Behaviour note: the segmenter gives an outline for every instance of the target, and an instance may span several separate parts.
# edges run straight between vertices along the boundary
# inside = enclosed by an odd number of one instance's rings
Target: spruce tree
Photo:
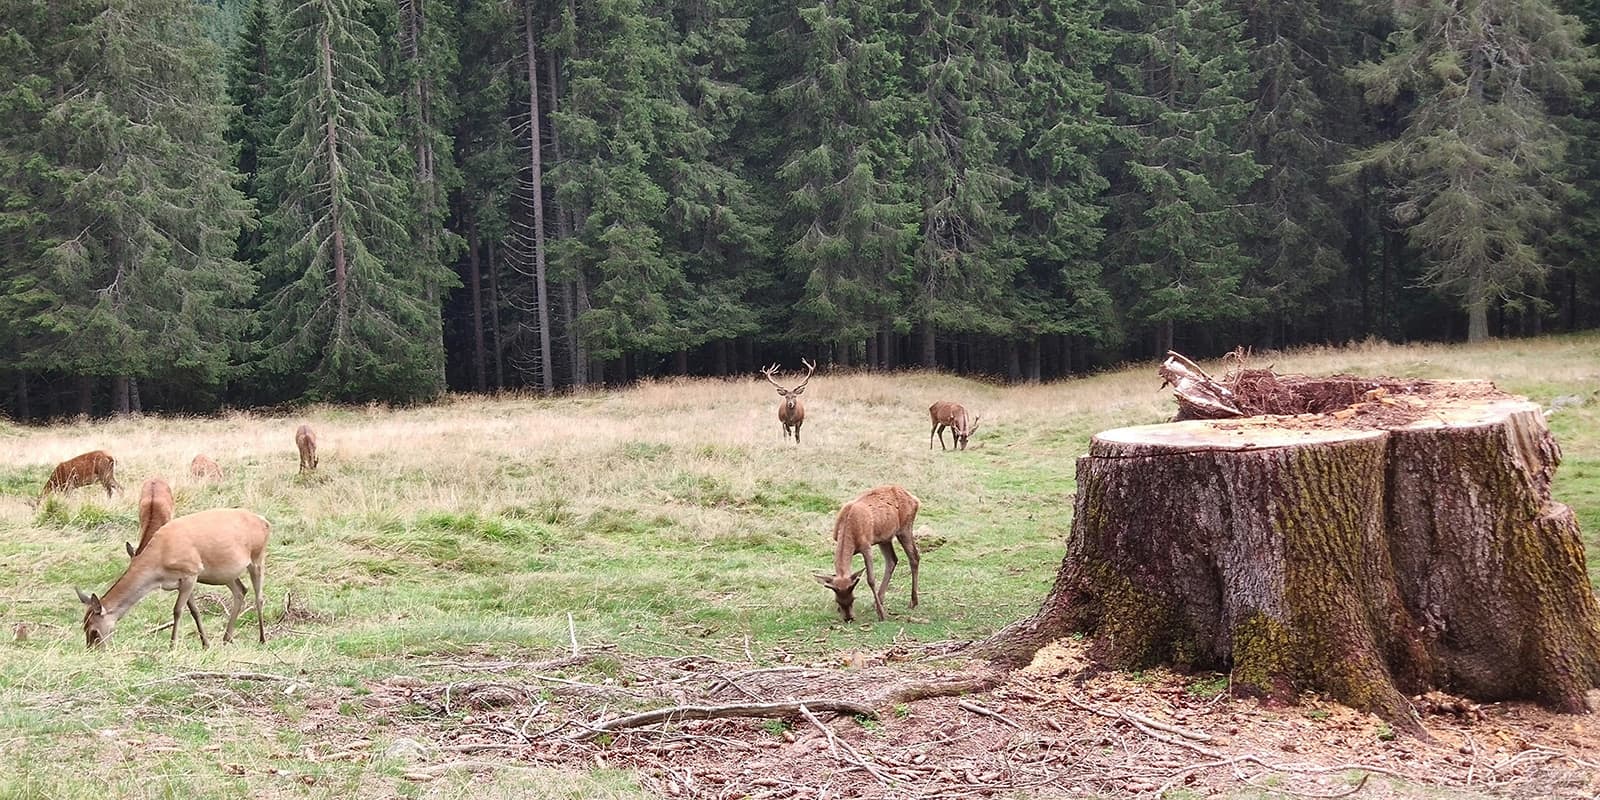
[[[267,217],[269,278],[279,287],[264,305],[262,368],[308,398],[335,400],[375,399],[405,401],[432,397],[442,389],[437,338],[441,323],[438,305],[429,302],[427,290],[449,278],[433,258],[414,247],[415,206],[407,184],[415,169],[406,140],[395,124],[392,100],[379,92],[384,80],[376,61],[381,48],[372,29],[363,20],[363,0],[303,0],[284,19],[282,107],[287,118],[266,159],[276,197]]]
[[[1426,283],[1459,302],[1468,315],[1468,340],[1486,339],[1490,304],[1536,285],[1548,269],[1536,245],[1570,187],[1560,173],[1569,139],[1547,107],[1551,99],[1576,94],[1583,76],[1593,72],[1594,58],[1583,46],[1581,25],[1546,0],[1465,0],[1459,4],[1407,3],[1397,7],[1398,30],[1391,36],[1385,58],[1362,65],[1354,73],[1372,103],[1386,107],[1409,99],[1404,129],[1397,138],[1364,150],[1356,165],[1380,168],[1392,183],[1393,219],[1405,227],[1409,240],[1427,259]]]
[[[680,368],[688,349],[711,343],[724,347],[737,338],[757,336],[762,331],[761,304],[772,291],[773,279],[767,268],[770,255],[770,211],[747,179],[746,157],[750,149],[740,138],[749,136],[758,96],[742,82],[749,78],[749,18],[741,13],[744,5],[733,0],[698,0],[673,4],[676,94],[689,113],[671,117],[682,125],[663,141],[662,183],[668,194],[668,212],[662,220],[663,244],[680,255],[686,290],[672,296],[670,314],[686,335],[680,349]]]
[[[603,361],[619,359],[631,352],[664,353],[685,347],[688,338],[672,320],[670,296],[683,292],[682,264],[665,248],[658,225],[667,208],[668,198],[653,169],[661,154],[663,130],[681,125],[674,118],[688,113],[669,93],[673,72],[669,28],[659,13],[648,13],[641,0],[575,3],[563,14],[561,35],[569,49],[564,66],[566,102],[554,115],[565,158],[549,175],[561,205],[570,211],[574,226],[571,235],[550,247],[557,270],[587,285],[588,306],[575,321],[590,355]]]
[[[911,315],[921,327],[921,361],[933,367],[936,330],[943,330],[1011,337],[1014,332],[1006,311],[1007,291],[1020,264],[1010,233],[1016,219],[1003,202],[1022,185],[1004,161],[1004,153],[1022,139],[1022,123],[1005,103],[1014,93],[1013,78],[1001,51],[1002,22],[990,4],[972,5],[954,0],[919,0],[907,15],[907,85],[914,93],[907,187],[920,202],[920,221],[914,255]]]
[[[1113,343],[1120,336],[1113,301],[1102,274],[1099,249],[1104,233],[1106,179],[1101,175],[1096,157],[1110,141],[1111,121],[1102,112],[1106,90],[1098,75],[1110,57],[1110,39],[1101,27],[1100,3],[1090,0],[1002,3],[998,11],[1004,23],[1003,48],[1012,70],[1012,96],[1006,111],[1020,128],[1020,137],[1007,148],[1008,162],[1021,183],[1007,204],[1018,217],[1010,239],[1023,263],[1007,299],[1017,334],[1033,338],[1025,371],[1030,378],[1039,378],[1040,336],[1063,335],[1095,343]]]
[[[910,159],[906,142],[912,106],[904,80],[897,5],[880,0],[823,0],[798,7],[783,7],[767,49],[777,63],[768,78],[776,88],[772,113],[781,138],[777,158],[778,189],[781,194],[780,239],[798,298],[789,317],[792,337],[836,346],[838,355],[848,363],[852,345],[872,333],[900,307],[918,227],[917,206],[906,177]]]
[[[127,412],[137,396],[133,381],[148,377],[173,385],[189,402],[205,401],[195,394],[222,381],[243,318],[238,307],[251,290],[253,272],[233,260],[234,236],[253,219],[240,193],[225,139],[226,111],[222,93],[220,49],[203,33],[206,14],[189,0],[30,3],[7,0],[0,11],[9,24],[0,69],[7,79],[0,92],[5,124],[0,133],[0,170],[9,200],[0,223],[8,254],[0,267],[0,319],[6,319],[16,367],[78,377],[82,412],[96,378],[113,378],[113,409]]]
[[[1262,172],[1239,135],[1251,109],[1248,63],[1239,16],[1229,0],[1119,0],[1107,15],[1116,46],[1109,107],[1119,123],[1118,147],[1111,149],[1111,205],[1116,223],[1106,239],[1109,254],[1120,270],[1126,313],[1154,332],[1157,352],[1171,348],[1177,323],[1212,323],[1253,313],[1259,305],[1243,294],[1244,278],[1253,263],[1240,244],[1250,233],[1244,208],[1247,191]]]

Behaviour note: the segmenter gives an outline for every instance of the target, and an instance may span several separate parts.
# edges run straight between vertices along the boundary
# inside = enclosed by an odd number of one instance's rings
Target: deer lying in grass
[[[302,474],[315,471],[318,464],[316,449],[316,437],[310,426],[302,424],[296,431],[295,438],[300,457],[300,470]]]
[[[145,549],[154,533],[171,520],[174,513],[174,500],[170,487],[166,481],[160,478],[146,479],[141,488],[139,503],[140,538],[137,547],[125,541],[125,547],[130,557],[136,556]]]
[[[836,518],[833,535],[836,543],[835,566],[833,575],[818,573],[813,577],[832,590],[845,622],[853,621],[854,590],[864,571],[872,596],[879,621],[886,620],[883,601],[897,562],[892,542],[898,540],[910,564],[912,579],[910,609],[919,603],[918,590],[919,553],[913,532],[913,525],[920,506],[918,498],[899,486],[888,485],[873,488],[843,505]],[[884,556],[886,565],[881,586],[874,581],[871,549],[876,544]],[[855,554],[860,554],[866,563],[862,571],[850,572]]]
[[[265,549],[271,528],[265,519],[242,509],[213,509],[175,518],[159,529],[102,597],[76,591],[86,608],[83,624],[88,647],[100,645],[110,638],[119,619],[144,597],[158,588],[177,591],[170,646],[175,646],[182,611],[187,608],[193,618],[203,647],[210,646],[192,595],[196,583],[229,587],[232,595],[223,642],[231,642],[246,594],[241,575],[248,574],[255,597],[259,641],[265,642],[261,589]]]
[[[946,428],[951,429],[953,440],[952,444],[959,450],[965,450],[970,436],[977,430],[981,416],[969,416],[967,410],[959,404],[947,401],[939,401],[930,406],[929,411],[932,427],[930,431],[930,450],[936,432],[942,449],[946,449],[943,435]]]
[[[805,418],[804,406],[799,397],[808,383],[815,369],[815,363],[802,358],[802,363],[807,369],[807,374],[802,383],[792,389],[786,389],[773,379],[773,375],[779,368],[779,364],[774,364],[761,371],[766,378],[777,390],[780,395],[784,398],[778,409],[778,416],[786,438],[792,433],[796,445],[800,440],[800,430]]]
[[[223,479],[223,473],[219,465],[213,460],[203,454],[197,454],[191,462],[190,471],[191,476],[202,480],[219,480]]]
[[[119,492],[123,489],[114,477],[115,459],[102,449],[82,454],[59,464],[47,480],[39,499],[41,501],[54,491],[66,491],[86,486],[98,482],[105,488],[108,499],[113,495],[113,489]]]

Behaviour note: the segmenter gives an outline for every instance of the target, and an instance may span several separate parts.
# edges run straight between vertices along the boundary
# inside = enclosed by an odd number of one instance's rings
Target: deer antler
[[[807,367],[807,374],[805,379],[800,385],[796,387],[794,391],[798,391],[806,386],[815,369],[815,363],[803,358],[801,360],[803,365]]]
[[[776,382],[772,376],[779,368],[779,364],[775,363],[760,371],[772,385],[782,391],[788,391]]]

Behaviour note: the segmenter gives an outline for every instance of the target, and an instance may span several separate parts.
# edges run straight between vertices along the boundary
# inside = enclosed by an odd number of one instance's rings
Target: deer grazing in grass
[[[807,369],[806,377],[799,385],[788,390],[773,379],[773,375],[779,368],[779,364],[774,364],[761,371],[766,378],[777,390],[780,395],[784,398],[778,409],[778,416],[786,438],[792,433],[796,445],[800,440],[800,430],[805,418],[805,409],[800,397],[815,369],[815,363],[802,358],[802,363]]]
[[[203,480],[220,480],[224,477],[220,467],[215,461],[203,454],[197,454],[191,462],[190,467],[190,476]]]
[[[918,591],[919,552],[913,533],[913,525],[920,506],[918,498],[899,486],[887,485],[874,488],[844,504],[836,518],[833,535],[836,545],[834,574],[817,573],[813,576],[832,591],[845,622],[853,621],[854,590],[864,572],[871,591],[878,620],[886,620],[883,601],[898,560],[892,544],[898,540],[910,564],[912,588],[909,608],[915,608],[919,602]],[[871,549],[874,544],[881,550],[886,564],[881,585],[874,580]],[[850,572],[856,554],[860,554],[865,561],[864,569]]]
[[[318,464],[316,449],[316,437],[310,426],[302,424],[296,431],[295,438],[300,458],[300,470],[302,474],[315,471]]]
[[[174,500],[169,484],[161,478],[146,479],[141,488],[139,503],[140,538],[137,546],[125,541],[125,549],[130,557],[136,556],[145,549],[156,531],[165,525],[172,519],[174,512]]]
[[[83,623],[87,646],[95,647],[108,641],[119,619],[144,597],[158,588],[177,591],[170,647],[175,645],[182,613],[186,607],[194,620],[203,647],[210,646],[192,595],[196,583],[229,587],[232,594],[223,642],[232,642],[237,619],[243,608],[246,591],[240,576],[248,574],[255,597],[259,641],[265,642],[261,592],[264,558],[270,527],[265,518],[241,509],[213,509],[175,518],[159,529],[102,597],[77,590],[78,598],[86,607]]]
[[[929,446],[931,450],[935,433],[937,433],[942,450],[946,449],[944,438],[944,430],[948,428],[952,431],[953,445],[960,450],[965,450],[970,436],[977,430],[981,416],[969,416],[967,410],[959,404],[946,401],[939,401],[930,406],[929,411],[931,423]]]
[[[56,467],[46,482],[39,499],[41,501],[54,491],[68,491],[98,482],[104,487],[109,499],[113,494],[113,490],[120,492],[122,488],[114,477],[115,461],[110,454],[102,450],[95,450],[62,462]]]

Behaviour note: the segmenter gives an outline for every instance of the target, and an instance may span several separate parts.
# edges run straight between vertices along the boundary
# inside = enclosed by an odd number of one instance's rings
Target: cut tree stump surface
[[[1483,700],[1526,698],[1565,711],[1584,711],[1586,691],[1600,685],[1600,607],[1587,580],[1581,539],[1572,511],[1550,497],[1549,486],[1560,455],[1538,405],[1479,381],[1460,382],[1278,376],[1256,369],[1206,387],[1238,408],[1273,407],[1312,411],[1128,427],[1101,432],[1078,462],[1074,528],[1054,588],[1037,614],[998,633],[986,646],[998,660],[1021,663],[1043,644],[1071,633],[1088,633],[1097,661],[1126,668],[1158,664],[1230,671],[1237,692],[1291,700],[1300,690],[1316,690],[1417,732],[1406,696],[1437,688]]]

